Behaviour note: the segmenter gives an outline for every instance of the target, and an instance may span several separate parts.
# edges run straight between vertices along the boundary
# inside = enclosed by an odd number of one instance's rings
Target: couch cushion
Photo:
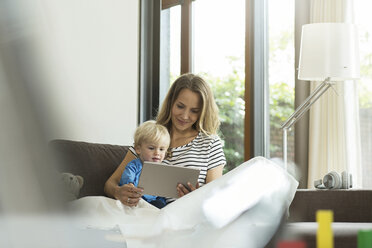
[[[81,175],[84,179],[84,184],[79,197],[88,196],[104,196],[104,184],[124,158],[128,150],[128,146],[124,146],[105,144],[91,143],[76,141],[56,139],[49,142],[49,147],[51,151],[52,157],[57,162],[56,166],[60,172],[69,172],[77,175]]]

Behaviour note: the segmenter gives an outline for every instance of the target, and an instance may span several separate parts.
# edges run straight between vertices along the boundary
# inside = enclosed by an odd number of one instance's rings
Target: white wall
[[[39,105],[45,122],[45,131],[50,139],[59,138],[99,143],[122,144],[132,144],[132,137],[137,124],[138,108],[139,8],[139,0],[40,0],[39,16],[38,20],[42,38],[39,43],[38,49],[42,58],[40,62],[47,79],[35,83],[34,92]]]

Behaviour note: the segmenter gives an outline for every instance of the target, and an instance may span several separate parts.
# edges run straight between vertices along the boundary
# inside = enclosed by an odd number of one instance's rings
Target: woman
[[[199,76],[192,74],[183,74],[172,85],[157,116],[157,123],[166,126],[171,136],[170,151],[171,156],[162,162],[172,165],[197,168],[201,170],[197,185],[194,186],[188,183],[188,188],[192,191],[205,184],[221,176],[226,161],[221,142],[217,135],[217,131],[220,123],[218,117],[218,109],[211,90],[207,83]],[[143,190],[129,185],[118,186],[123,171],[127,163],[136,158],[135,150],[131,149],[116,170],[106,182],[104,190],[107,195],[121,201],[124,205],[131,206],[136,206],[141,197]],[[177,186],[178,195],[181,197],[190,192],[183,184]]]

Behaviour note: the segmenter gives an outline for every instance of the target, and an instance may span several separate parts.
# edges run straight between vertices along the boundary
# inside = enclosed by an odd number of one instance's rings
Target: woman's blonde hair
[[[200,96],[201,100],[201,112],[199,118],[193,127],[198,131],[202,131],[204,133],[208,135],[212,134],[216,134],[219,127],[220,123],[218,116],[218,108],[215,102],[213,94],[207,82],[202,78],[200,76],[189,73],[182,75],[173,83],[166,96],[164,100],[160,110],[157,116],[157,123],[166,126],[169,131],[172,125],[171,120],[171,110],[180,92],[184,89],[188,89],[196,93]]]
[[[143,145],[141,144],[146,142],[153,143],[158,143],[163,142],[167,144],[167,148],[169,147],[170,143],[170,136],[168,131],[166,127],[157,123],[153,120],[152,120],[142,123],[136,130],[134,136],[134,147]]]

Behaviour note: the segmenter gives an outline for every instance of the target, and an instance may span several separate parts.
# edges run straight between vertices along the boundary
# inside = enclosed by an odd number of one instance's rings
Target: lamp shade
[[[303,25],[302,30],[299,64],[298,79],[303,80],[322,81],[329,77],[331,81],[340,81],[360,78],[359,43],[356,25],[345,23],[316,23]]]

